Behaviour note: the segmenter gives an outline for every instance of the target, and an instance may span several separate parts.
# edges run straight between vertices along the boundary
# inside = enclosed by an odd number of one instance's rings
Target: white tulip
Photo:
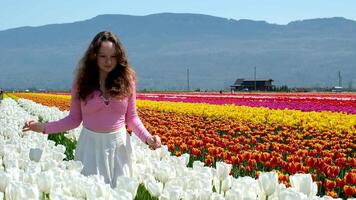
[[[37,186],[35,185],[30,184],[26,183],[23,183],[22,189],[23,193],[23,198],[21,199],[35,199],[33,200],[39,199],[40,193],[40,192]]]
[[[5,167],[5,169],[15,168],[19,168],[19,165],[17,155],[16,153],[12,153],[8,152],[4,157],[3,160],[3,164]]]
[[[198,190],[196,190],[188,189],[187,191],[186,189],[183,195],[183,198],[181,199],[188,200],[195,200],[199,198],[199,195]]]
[[[29,152],[29,156],[30,160],[37,162],[39,162],[41,158],[43,151],[42,149],[38,148],[31,148]]]
[[[290,178],[291,186],[296,189],[296,191],[300,192],[304,194],[309,198],[316,196],[317,192],[317,187],[316,183],[312,181],[312,178],[310,174],[297,174],[290,176]]]
[[[36,184],[36,178],[37,174],[32,174],[27,172],[23,172],[23,173],[20,180],[25,183],[34,184]]]
[[[168,181],[169,177],[169,172],[170,172],[169,168],[160,168],[159,170],[155,172],[155,176],[157,179],[163,183],[166,183]]]
[[[261,191],[263,191],[266,196],[269,196],[273,194],[278,188],[278,174],[274,172],[264,172],[266,173],[261,173],[258,178],[258,180]]]
[[[211,189],[205,188],[204,188],[198,191],[199,198],[197,199],[199,200],[210,200],[210,196],[211,198],[212,193]]]
[[[40,164],[42,171],[47,171],[53,168],[54,168],[59,165],[59,162],[56,161],[51,159],[47,159],[49,160],[44,160],[40,162]]]
[[[3,157],[5,153],[5,150],[6,146],[5,148],[5,142],[4,144],[3,139],[0,138],[0,160],[2,160],[2,156]]]
[[[150,194],[154,197],[159,197],[161,194],[163,190],[163,184],[160,182],[153,181],[149,181],[146,186],[146,187]]]
[[[227,164],[223,162],[217,162],[216,164],[217,176],[220,181],[224,180],[228,175],[229,177],[229,174],[231,170],[232,166],[231,164]]]
[[[21,189],[18,183],[14,182],[11,182],[7,187],[5,191],[5,193],[6,199],[17,200],[15,199],[20,199],[21,197],[21,193],[20,189]]]
[[[159,197],[158,199],[161,200],[170,200],[169,194],[167,192],[163,192]]]
[[[206,188],[211,188],[211,182],[207,182],[207,183],[203,180],[197,175],[192,175],[192,177],[185,177],[186,179],[186,181],[184,181],[184,189],[197,190],[195,189]]]
[[[169,179],[169,180],[165,185],[165,189],[169,188],[173,188],[178,186],[184,190],[187,188],[187,186],[186,188],[188,182],[193,180],[189,177],[183,176],[182,177],[178,177]]]
[[[244,197],[243,200],[256,200],[256,198],[248,197]]]
[[[184,154],[178,157],[178,158],[180,161],[181,165],[186,166],[188,165],[189,161],[190,155],[186,153],[184,153]]]
[[[8,168],[10,169],[6,169],[6,172],[9,177],[10,177],[10,180],[11,182],[16,181],[21,181],[22,174],[24,173],[23,171],[18,169],[19,168]]]
[[[50,193],[51,189],[53,186],[55,179],[54,175],[49,171],[45,171],[47,172],[42,172],[38,174],[37,175],[36,179],[37,181],[37,185],[39,189],[41,192]]]
[[[7,173],[3,172],[0,172],[0,190],[1,192],[5,192],[5,190],[8,185],[10,181],[10,177]]]
[[[83,165],[81,161],[77,161],[72,160],[65,162],[66,164],[66,169],[71,170],[72,170],[76,171],[80,173],[82,170],[84,166]]]
[[[213,178],[213,173],[211,169],[213,168],[205,167],[197,167],[197,166],[193,169],[193,173],[197,175],[199,177],[204,177],[206,179],[212,180]]]
[[[216,176],[213,181],[215,189],[216,189],[217,193],[221,194],[227,191],[231,188],[232,183],[231,176],[229,176],[224,179],[225,180],[219,180]]]
[[[0,199],[6,199],[3,197],[5,197],[3,192],[0,192]]]
[[[135,161],[137,164],[140,163],[144,163],[144,162],[146,158],[146,153],[148,152],[146,152],[141,149],[135,149],[137,150],[132,153],[135,154]]]
[[[75,198],[71,197],[72,195],[69,188],[67,186],[60,184],[55,183],[52,190],[50,194],[52,200],[53,199],[62,199],[59,197],[67,197],[64,199],[69,198],[73,199]]]
[[[332,197],[326,195],[322,197],[316,197],[316,196],[312,198],[309,199],[313,200],[343,200],[341,198],[337,198],[335,199]],[[356,200],[355,198],[348,198],[350,199],[346,199],[349,200]]]
[[[139,187],[139,182],[136,180],[135,179],[123,176],[119,176],[117,179],[117,184],[116,189],[122,189],[126,191],[131,193],[133,198],[134,197],[135,197],[137,193],[138,185]]]
[[[56,144],[53,140],[48,140],[47,143],[47,147],[50,148],[54,147]]]
[[[162,160],[166,158],[170,157],[171,153],[168,151],[168,147],[167,145],[163,145],[159,150],[160,156],[159,154],[159,159]]]
[[[59,153],[60,153],[64,154],[66,149],[67,148],[63,145],[59,144],[55,146],[53,150]]]
[[[69,188],[71,193],[74,198],[80,199],[88,197],[94,197],[94,199],[98,197],[107,196],[107,191],[106,193],[107,188],[105,184],[99,180],[98,182],[93,182],[92,179],[86,179],[85,181],[85,177],[78,175],[80,174],[74,175],[73,173],[72,183],[66,183]]]
[[[258,180],[255,179],[251,177],[245,176],[247,177],[241,177],[232,180],[232,184],[231,188],[233,189],[238,188],[242,191],[243,191],[243,199],[250,198],[255,200],[260,192],[260,189],[258,184]]]
[[[214,193],[213,193],[210,198],[210,200],[225,200],[225,199],[222,194]]]
[[[183,193],[182,188],[177,186],[173,186],[173,187],[166,188],[164,193],[167,193],[169,197],[170,200],[179,200],[183,197]]]
[[[66,156],[64,153],[56,151],[53,151],[51,154],[51,158],[56,161],[59,162],[63,161],[63,160]]]
[[[176,174],[175,171],[176,170],[167,163],[165,162],[160,162],[160,164],[157,168],[155,172],[155,177],[160,181],[165,184],[169,179],[170,178],[174,178]]]
[[[141,173],[136,175],[138,175],[139,182],[144,184],[145,185],[149,184],[147,183],[149,182],[156,181],[154,176],[151,174]]]
[[[29,184],[27,183],[15,182],[11,182],[6,189],[5,193],[6,197],[6,199],[16,200],[29,199],[39,199],[39,195],[40,196],[38,188],[34,185]]]
[[[233,177],[229,176],[227,178],[222,181],[221,191],[225,193],[226,191],[230,190],[232,183],[232,178]]]
[[[279,194],[278,198],[282,200],[306,200],[307,198],[307,196],[303,194],[298,192],[291,188],[286,188],[288,189],[284,189],[279,192]]]
[[[28,160],[23,159],[19,158],[18,161],[18,165],[19,169],[25,169],[28,165],[30,161]]]
[[[199,167],[199,169],[204,167],[204,163],[198,160],[196,161],[194,161],[193,164],[193,169],[198,169]]]
[[[109,199],[112,200],[130,200],[134,199],[134,196],[129,192],[125,190],[119,189],[117,190],[113,191],[115,192],[110,193],[110,195]]]
[[[242,200],[243,198],[242,199],[243,195],[243,191],[242,191],[237,188],[229,190],[228,190],[225,195],[225,199],[228,200]]]

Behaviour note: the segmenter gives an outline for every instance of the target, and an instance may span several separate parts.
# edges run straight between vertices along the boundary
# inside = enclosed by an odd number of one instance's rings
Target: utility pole
[[[339,69],[338,73],[339,83],[340,88],[342,86],[342,82],[341,71]]]
[[[256,67],[254,67],[254,90],[256,91],[257,90],[256,79]]]
[[[190,91],[190,87],[189,78],[189,68],[187,68],[187,90]]]

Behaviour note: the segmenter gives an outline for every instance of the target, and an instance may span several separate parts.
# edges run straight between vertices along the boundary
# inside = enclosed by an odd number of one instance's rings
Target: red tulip
[[[240,163],[240,160],[238,156],[232,156],[231,158],[232,164],[236,165]]]
[[[192,150],[191,151],[194,156],[197,157],[201,154],[201,151],[200,150],[196,148],[192,148]]]
[[[336,181],[336,187],[341,188],[343,188],[345,184],[345,180],[340,178],[337,178]]]
[[[324,188],[328,191],[329,191],[333,190],[336,185],[336,182],[334,181],[328,180],[330,179],[325,179],[324,184]]]
[[[355,173],[350,172],[346,174],[344,178],[346,183],[347,184],[351,185],[355,185],[356,183],[356,173]]]
[[[351,197],[355,194],[356,194],[356,187],[347,185],[346,184],[343,188],[343,190],[346,196]]]
[[[296,164],[293,162],[289,163],[288,164],[288,170],[289,174],[295,174],[297,171]]]
[[[253,169],[257,164],[256,160],[254,159],[250,159],[249,161],[248,159],[248,164],[251,169]]]

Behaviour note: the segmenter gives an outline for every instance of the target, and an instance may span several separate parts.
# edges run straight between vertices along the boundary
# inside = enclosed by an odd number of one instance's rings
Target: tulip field
[[[119,179],[117,189],[104,184],[100,176],[85,177],[80,174],[81,164],[73,160],[73,154],[80,127],[65,134],[48,136],[36,133],[23,134],[20,127],[27,119],[36,119],[43,122],[57,120],[67,115],[70,105],[70,93],[7,93],[7,97],[0,103],[0,199],[21,199],[19,195],[26,194],[36,199],[175,199],[227,200],[237,199],[282,199],[356,199],[356,93],[240,93],[230,94],[208,93],[137,93],[137,108],[140,118],[151,134],[156,134],[161,137],[163,148],[155,150],[150,150],[132,134],[134,145],[134,178],[123,177]],[[36,151],[43,152],[41,159],[36,159]]]

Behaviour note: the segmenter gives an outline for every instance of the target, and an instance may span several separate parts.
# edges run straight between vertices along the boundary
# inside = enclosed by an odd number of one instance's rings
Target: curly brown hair
[[[134,89],[135,73],[128,62],[123,46],[116,35],[113,32],[104,31],[99,33],[94,37],[87,50],[86,50],[77,67],[76,82],[78,93],[78,98],[81,100],[86,101],[88,96],[89,98],[95,90],[100,90],[99,75],[99,68],[97,64],[97,54],[101,46],[102,42],[109,41],[113,43],[115,47],[116,51],[117,60],[117,64],[113,70],[109,73],[106,79],[105,87],[111,97],[122,99],[123,98],[131,95]]]

